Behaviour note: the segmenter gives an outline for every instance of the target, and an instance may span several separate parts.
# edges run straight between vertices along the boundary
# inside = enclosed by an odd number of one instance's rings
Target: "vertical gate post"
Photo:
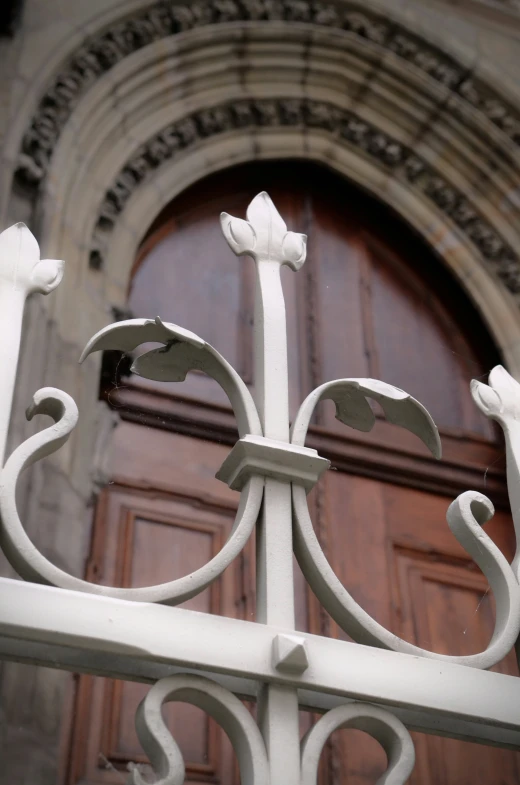
[[[297,270],[304,264],[306,252],[306,236],[289,231],[267,193],[262,192],[252,202],[247,211],[247,222],[223,213],[221,217],[223,230],[229,245],[237,255],[247,254],[253,257],[256,267],[254,326],[255,397],[262,423],[264,437],[289,444],[289,411],[286,312],[281,280],[281,266],[286,264]],[[263,501],[257,528],[257,618],[259,622],[291,630],[295,630],[291,483],[266,476]],[[300,753],[298,699],[296,689],[282,685],[262,685],[258,701],[258,719],[265,741],[270,765],[271,783],[300,784]]]

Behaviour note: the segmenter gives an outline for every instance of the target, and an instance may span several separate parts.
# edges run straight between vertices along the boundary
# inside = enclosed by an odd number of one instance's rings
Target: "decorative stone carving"
[[[425,47],[423,39],[412,37],[409,33],[398,32],[390,42],[389,47],[394,53],[411,62],[416,66],[427,73],[437,81],[451,88],[455,88],[461,79],[462,73],[461,67],[442,53],[434,50],[429,46]]]
[[[169,0],[162,0],[145,11],[140,11],[124,20],[116,23],[88,41],[70,58],[43,97],[22,142],[16,175],[26,185],[36,187],[45,176],[54,147],[64,126],[81,96],[94,81],[126,57],[155,41],[201,26],[241,21],[256,22],[275,20],[339,28],[383,47],[426,73],[474,106],[516,143],[520,145],[520,115],[487,85],[468,74],[467,69],[439,49],[393,22],[389,22],[372,11],[354,5],[300,0],[200,0],[194,3],[179,4]]]
[[[520,144],[520,118],[517,113],[495,94],[493,90],[481,80],[472,77],[468,77],[459,85],[458,90],[461,96],[481,112],[492,122],[508,135],[517,145]]]
[[[208,137],[231,130],[252,126],[267,127],[313,127],[334,134],[379,162],[412,185],[434,203],[469,239],[510,291],[514,294],[520,293],[520,263],[514,252],[482,215],[479,215],[464,195],[432,169],[430,165],[393,138],[350,112],[324,102],[286,98],[255,100],[248,99],[203,110],[170,125],[158,133],[137,151],[123,168],[105,195],[101,204],[90,253],[90,266],[95,269],[102,267],[104,255],[113,225],[134,191],[140,183],[164,162],[183,150]]]

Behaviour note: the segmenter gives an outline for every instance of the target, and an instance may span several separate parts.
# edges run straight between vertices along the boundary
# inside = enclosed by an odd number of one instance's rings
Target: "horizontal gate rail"
[[[11,658],[13,654],[39,664],[139,681],[150,681],[189,668],[237,679],[222,682],[236,692],[251,698],[256,696],[257,682],[280,683],[294,686],[306,693],[309,707],[326,711],[339,702],[330,700],[330,695],[377,703],[404,710],[405,723],[413,729],[520,749],[520,678],[407,655],[299,632],[307,649],[309,666],[302,675],[281,674],[271,663],[272,642],[283,630],[260,624],[181,609],[102,597],[0,578],[0,656]]]

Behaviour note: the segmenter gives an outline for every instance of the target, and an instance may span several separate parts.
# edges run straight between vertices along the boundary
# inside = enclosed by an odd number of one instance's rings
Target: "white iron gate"
[[[319,756],[331,732],[341,727],[357,727],[379,740],[388,755],[388,768],[379,783],[404,784],[414,767],[414,751],[408,728],[520,750],[520,679],[486,671],[513,648],[520,632],[520,550],[511,565],[481,527],[494,514],[491,502],[480,493],[468,491],[452,502],[447,514],[449,528],[485,574],[494,593],[497,607],[495,631],[486,651],[468,656],[448,656],[425,651],[395,636],[366,613],[337,579],[317,541],[307,507],[307,494],[330,463],[304,444],[315,405],[325,397],[334,400],[338,419],[350,427],[369,432],[375,419],[367,398],[378,401],[388,420],[411,431],[439,458],[440,442],[436,426],[422,405],[402,390],[374,379],[344,379],[328,382],[308,395],[289,429],[286,323],[280,272],[282,264],[299,271],[306,256],[306,237],[289,231],[267,194],[262,192],[249,205],[246,221],[223,213],[220,220],[227,241],[234,254],[252,256],[256,265],[255,330],[255,378],[258,390],[256,403],[239,375],[214,348],[190,331],[160,320],[134,319],[110,325],[93,336],[82,355],[109,348],[129,352],[145,342],[160,342],[162,347],[138,356],[132,370],[154,380],[182,381],[189,370],[200,369],[215,379],[227,393],[236,416],[240,438],[216,475],[242,494],[233,529],[221,551],[196,572],[160,585],[126,589],[101,586],[75,578],[49,562],[30,541],[19,518],[15,496],[19,475],[27,466],[65,444],[79,416],[73,398],[58,389],[44,387],[35,394],[27,415],[50,414],[55,424],[29,438],[8,457],[0,477],[1,545],[10,562],[25,582],[0,579],[0,658],[154,684],[136,712],[136,731],[162,785],[176,785],[185,781],[182,755],[160,716],[162,703],[178,700],[193,703],[212,715],[230,737],[238,758],[244,785],[311,785],[316,782]],[[11,409],[25,299],[30,292],[50,293],[60,282],[64,263],[40,259],[37,241],[22,223],[0,234],[0,366],[0,450],[3,457]],[[172,608],[207,588],[240,552],[257,525],[257,623]],[[476,406],[501,425],[506,438],[508,487],[517,537],[520,524],[520,385],[500,366],[491,371],[489,384],[471,383]],[[293,549],[309,585],[335,621],[356,644],[295,631],[293,584]],[[298,713],[300,706],[324,713],[300,744]],[[258,700],[258,726],[236,695]],[[128,776],[134,785],[145,783],[135,767]]]

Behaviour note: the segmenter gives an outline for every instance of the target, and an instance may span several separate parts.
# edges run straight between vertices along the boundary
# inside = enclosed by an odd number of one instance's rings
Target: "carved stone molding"
[[[254,100],[248,99],[204,109],[167,126],[139,149],[122,169],[104,196],[99,212],[90,254],[90,266],[96,270],[102,267],[106,248],[114,224],[134,190],[164,162],[209,137],[242,128],[277,128],[290,127],[316,129],[329,133],[343,143],[353,146],[420,192],[426,197],[463,232],[510,291],[514,294],[520,293],[520,262],[513,250],[483,215],[479,214],[467,198],[420,157],[384,132],[353,114],[328,103],[290,98]]]
[[[520,114],[489,86],[473,76],[467,68],[439,49],[390,20],[358,5],[315,2],[308,0],[204,0],[183,4],[169,0],[162,0],[149,8],[114,24],[88,40],[64,65],[43,97],[22,142],[15,176],[25,184],[35,188],[45,176],[53,151],[61,132],[79,99],[95,81],[124,58],[155,41],[192,29],[207,25],[241,21],[250,22],[265,22],[271,20],[304,23],[345,30],[354,35],[378,45],[409,62],[468,102],[499,128],[516,144],[520,145]]]

